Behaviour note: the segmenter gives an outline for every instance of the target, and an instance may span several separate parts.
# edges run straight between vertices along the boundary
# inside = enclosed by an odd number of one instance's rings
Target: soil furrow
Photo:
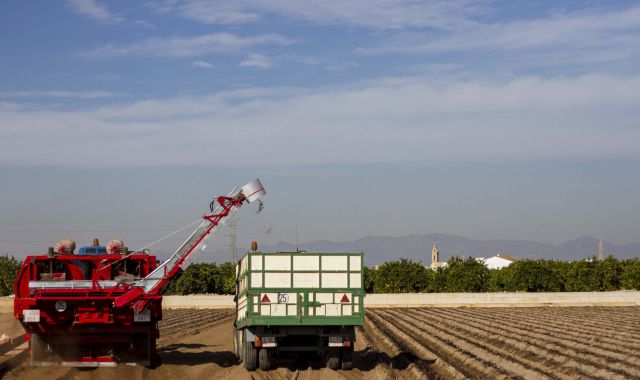
[[[593,331],[584,329],[572,324],[561,323],[557,321],[550,321],[530,318],[526,317],[521,314],[515,313],[515,316],[520,323],[514,323],[517,325],[521,323],[525,323],[529,326],[534,326],[538,329],[554,335],[565,337],[571,341],[575,341],[579,343],[592,342],[592,345],[601,347],[609,351],[625,354],[632,350],[640,350],[640,344],[634,344],[630,342],[625,342],[618,339],[610,338],[609,335],[605,335],[600,331]],[[490,318],[499,318],[504,322],[507,315],[510,319],[514,319],[514,313],[508,314],[495,313]],[[473,318],[486,318],[486,314],[482,315],[468,311],[458,310],[454,312],[464,313]]]
[[[487,329],[470,321],[454,317],[456,322],[463,322],[468,324],[448,322],[446,315],[424,313],[424,309],[416,310],[415,319],[432,327],[431,319],[436,319],[441,324],[451,331],[457,331],[461,336],[471,340],[480,341],[498,351],[503,350],[513,360],[527,360],[523,365],[530,367],[542,372],[549,377],[561,377],[566,378],[589,377],[590,373],[581,369],[581,365],[577,363],[568,367],[565,361],[561,361],[557,358],[563,356],[561,352],[531,342],[517,339],[517,334],[506,334],[498,332],[495,325]],[[428,316],[431,320],[423,318]]]
[[[524,311],[521,314],[529,317],[552,322],[560,321],[575,326],[580,326],[599,333],[606,332],[613,335],[618,335],[630,338],[635,341],[640,341],[637,338],[638,329],[628,328],[623,324],[616,325],[616,327],[611,327],[607,325],[606,320],[601,321],[604,323],[593,323],[591,317],[587,314],[582,314],[578,317],[575,315],[561,314],[550,312],[546,309],[544,309],[544,313],[538,310]]]
[[[412,374],[418,379],[423,378],[432,378],[436,379],[445,378],[454,378],[452,377],[444,377],[433,369],[420,367],[408,354],[413,351],[406,343],[393,334],[388,331],[378,317],[369,314],[367,317],[368,323],[374,326],[373,331],[378,332],[384,337],[383,342],[392,348],[391,352],[394,356],[390,363],[390,368],[395,369],[392,365],[404,366],[411,370]]]
[[[587,373],[574,370],[565,370],[558,374],[558,366],[549,365],[548,360],[554,356],[549,354],[544,360],[527,349],[526,343],[497,338],[491,334],[487,334],[483,331],[479,332],[460,324],[449,323],[445,320],[435,319],[439,322],[419,316],[419,310],[412,310],[407,322],[416,328],[423,327],[427,333],[449,335],[459,340],[464,341],[475,347],[472,351],[482,357],[489,357],[487,353],[491,355],[491,361],[496,365],[513,374],[527,378],[539,378],[543,377],[554,378],[572,379],[578,376],[585,377]],[[393,311],[394,314],[401,311]]]
[[[558,340],[548,335],[527,332],[523,332],[523,327],[530,328],[526,326],[520,326],[520,328],[511,328],[508,323],[502,321],[499,323],[500,329],[496,329],[496,323],[492,323],[463,317],[453,314],[447,314],[443,311],[439,314],[431,313],[431,310],[421,309],[418,313],[432,318],[439,317],[446,325],[448,317],[454,318],[458,321],[464,321],[467,325],[449,323],[452,329],[464,330],[480,339],[490,336],[514,344],[515,340],[520,345],[528,345],[530,353],[543,356],[548,360],[555,363],[558,368],[564,368],[568,366],[566,361],[562,362],[558,361],[557,357],[565,357],[572,360],[570,367],[577,370],[582,368],[589,371],[582,374],[587,376],[594,370],[604,370],[613,372],[625,377],[640,375],[638,368],[624,357],[622,360],[604,355],[596,349],[587,351],[590,347],[582,345],[580,350],[570,345],[565,344],[562,339]],[[514,336],[529,338],[526,342],[522,339],[514,340]],[[592,368],[583,368],[587,365]],[[420,321],[424,319],[417,317]],[[471,330],[476,328],[478,331]],[[428,323],[425,319],[423,322]]]
[[[434,353],[441,358],[446,358],[445,360],[466,376],[476,378],[507,378],[508,374],[503,369],[496,367],[493,363],[458,345],[454,342],[435,335],[426,334],[421,331],[416,334],[415,329],[397,318],[389,318],[385,311],[376,309],[375,316],[381,320],[385,321],[388,325],[395,333],[403,335],[404,338],[412,342],[414,346],[420,347]],[[408,335],[405,331],[412,331],[413,335]]]

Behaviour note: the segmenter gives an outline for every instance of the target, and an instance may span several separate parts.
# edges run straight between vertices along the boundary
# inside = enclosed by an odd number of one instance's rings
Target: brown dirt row
[[[560,313],[550,308],[532,308],[532,310],[524,310],[522,314],[530,317],[553,322],[562,321],[573,325],[591,329],[595,329],[595,331],[604,332],[621,335],[628,335],[633,338],[637,338],[637,331],[639,330],[631,327],[627,327],[623,324],[618,324],[614,327],[609,326],[605,323],[599,322],[593,322],[593,317],[583,311],[581,314],[579,309],[573,308],[571,313],[567,311]]]
[[[546,376],[552,378],[566,378],[571,379],[579,377],[588,377],[589,373],[582,370],[579,365],[567,366],[566,361],[562,362],[558,361],[559,352],[535,345],[529,342],[517,339],[517,335],[511,334],[495,334],[495,326],[490,332],[479,328],[471,322],[460,323],[463,319],[452,319],[456,322],[447,321],[444,315],[421,315],[422,310],[416,310],[416,314],[412,314],[416,320],[431,328],[442,329],[453,334],[457,333],[460,338],[469,340],[483,346],[527,367],[541,372]],[[437,326],[433,326],[432,320],[437,320]]]
[[[556,321],[542,320],[538,318],[527,317],[523,314],[515,312],[503,313],[488,313],[484,311],[480,313],[462,309],[459,309],[455,311],[451,310],[450,312],[459,313],[470,316],[475,315],[479,318],[495,320],[499,320],[503,322],[517,319],[517,321],[528,323],[536,327],[539,331],[558,336],[566,336],[568,340],[574,340],[583,343],[588,343],[594,346],[599,346],[607,350],[624,354],[632,350],[640,350],[640,345],[632,342],[622,341],[611,337],[601,331],[594,331],[590,329],[585,329],[580,326]]]
[[[579,320],[575,321],[570,321],[559,318],[556,320],[533,316],[529,316],[526,314],[512,314],[504,313],[492,313],[485,318],[491,319],[506,320],[518,323],[521,321],[529,323],[535,326],[543,327],[548,329],[559,330],[561,335],[572,333],[586,335],[591,337],[587,341],[594,341],[594,345],[599,345],[601,342],[615,346],[622,351],[636,351],[640,349],[640,341],[637,333],[621,332],[607,329],[600,329],[596,327],[585,326]]]
[[[363,358],[374,356],[373,360],[382,364],[382,369],[385,379],[393,380],[406,379],[408,374],[415,379],[423,378],[425,374],[413,363],[407,358],[407,354],[400,348],[393,338],[388,335],[373,322],[370,318],[366,317],[365,320],[364,331],[361,331],[360,340],[365,346],[364,351],[360,353]]]
[[[164,320],[159,322],[160,332],[165,331],[165,335],[172,335],[176,333],[181,333],[185,330],[193,330],[212,325],[223,319],[231,318],[234,314],[230,311],[225,312],[207,313],[202,313],[202,315],[188,316],[184,315],[179,317],[173,318],[167,321]]]
[[[457,325],[453,324],[447,328],[439,323],[433,323],[429,320],[417,318],[416,310],[409,310],[403,311],[395,310],[389,312],[398,318],[404,321],[414,328],[427,334],[437,335],[453,342],[458,346],[488,361],[508,374],[509,377],[540,378],[563,378],[568,379],[572,376],[554,374],[552,369],[537,361],[530,359],[523,350],[518,351],[516,345],[502,344],[494,339],[487,339],[486,335],[477,339],[479,334],[472,334],[468,331],[456,332]]]
[[[613,314],[611,312],[611,308],[599,306],[594,306],[588,310],[588,314],[597,317],[602,317],[618,323],[628,323],[635,326],[640,326],[640,315],[638,315],[638,306],[632,306],[622,307]],[[582,314],[585,313],[584,308],[573,308],[573,311],[577,311]]]
[[[473,370],[468,368],[468,366],[459,366],[466,369],[466,373],[464,373],[452,362],[450,357],[441,354],[428,349],[425,345],[415,339],[409,334],[396,326],[368,310],[367,318],[376,324],[376,329],[381,331],[391,339],[406,350],[407,356],[412,358],[426,375],[431,378],[456,379],[462,379],[471,375]]]
[[[638,314],[638,307],[632,307],[628,308],[623,308],[620,310],[616,310],[614,314],[611,310],[607,312],[602,311],[598,312],[594,312],[590,310],[582,308],[569,308],[566,310],[550,310],[545,314],[547,318],[563,318],[580,319],[582,323],[594,323],[594,321],[605,320],[611,321],[614,324],[621,324],[631,330],[636,330],[638,326],[640,326]]]
[[[417,312],[425,317],[415,316],[418,320],[428,323],[433,320],[441,321],[451,329],[457,330],[464,336],[472,336],[476,339],[485,340],[491,340],[490,337],[497,342],[518,347],[521,351],[520,355],[529,356],[539,356],[538,360],[543,359],[554,365],[556,371],[570,368],[582,372],[582,376],[588,376],[596,371],[607,370],[606,376],[611,377],[615,372],[624,377],[638,375],[638,369],[627,360],[628,356],[620,358],[602,357],[603,353],[597,349],[587,352],[588,346],[577,347],[573,344],[567,344],[561,339],[556,339],[545,334],[530,333],[530,326],[520,325],[512,325],[502,322],[498,324],[485,321],[473,317],[468,318],[461,315],[449,314],[442,310],[436,313],[432,310],[421,309]],[[448,322],[449,318],[455,321],[465,323],[456,323]]]
[[[188,326],[192,324],[199,324],[206,321],[211,320],[216,320],[222,318],[228,318],[232,317],[232,314],[225,313],[225,314],[204,315],[196,318],[186,318],[183,320],[175,320],[168,323],[161,323],[159,324],[161,328],[170,329],[179,329],[185,326]]]
[[[433,353],[435,357],[440,357],[464,376],[472,378],[506,378],[506,373],[504,373],[489,362],[457,346],[453,342],[428,334],[416,334],[413,328],[407,328],[407,324],[400,321],[396,318],[390,318],[385,314],[383,310],[368,310],[369,317],[378,321],[378,325],[386,329],[395,336],[401,338],[418,354],[422,352]],[[407,332],[411,332],[410,336]]]
[[[194,312],[189,312],[186,310],[175,311],[173,310],[168,310],[164,311],[163,316],[163,320],[159,323],[167,323],[167,324],[194,318],[200,318],[212,315],[227,314],[233,314],[233,309],[225,309],[205,310],[207,309]]]
[[[537,324],[541,324],[557,326],[562,326],[598,335],[604,335],[630,343],[638,342],[637,331],[627,331],[623,322],[615,327],[607,326],[607,323],[593,324],[589,323],[590,318],[588,315],[576,314],[572,317],[568,317],[561,315],[549,315],[547,310],[543,308],[523,308],[519,311],[512,309],[503,310],[486,308],[481,311],[482,315],[488,318],[515,319],[514,314],[519,318],[526,318]]]

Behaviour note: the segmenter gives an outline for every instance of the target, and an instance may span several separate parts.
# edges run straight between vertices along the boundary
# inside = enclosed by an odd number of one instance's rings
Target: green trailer
[[[236,354],[248,370],[269,369],[278,355],[288,351],[298,352],[307,351],[317,352],[324,359],[329,369],[351,369],[356,326],[364,326],[363,253],[323,253],[289,252],[266,253],[253,251],[246,254],[238,263],[237,269],[236,316],[234,338]]]

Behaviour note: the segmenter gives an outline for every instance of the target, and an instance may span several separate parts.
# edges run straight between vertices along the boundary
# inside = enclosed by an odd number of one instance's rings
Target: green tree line
[[[363,273],[365,290],[370,293],[447,292],[541,292],[640,290],[640,259],[619,260],[611,256],[602,261],[594,259],[569,262],[553,260],[520,260],[503,269],[489,270],[480,262],[473,258],[462,259],[458,257],[451,258],[446,267],[434,269],[424,267],[421,263],[406,259],[401,259],[387,262],[375,268],[365,268]],[[193,264],[170,281],[163,292],[168,295],[209,294],[235,294],[235,266],[229,262],[220,264],[212,263]],[[13,293],[13,280],[21,264],[17,259],[6,255],[0,257],[0,295],[5,296]]]
[[[611,256],[603,260],[593,259],[569,262],[553,260],[520,260],[505,268],[490,270],[482,263],[473,258],[462,259],[458,257],[451,258],[446,267],[434,269],[426,268],[420,263],[405,259],[387,262],[374,269],[366,268],[364,274],[365,289],[369,293],[439,292],[564,292],[630,290],[640,290],[640,259],[619,260]]]

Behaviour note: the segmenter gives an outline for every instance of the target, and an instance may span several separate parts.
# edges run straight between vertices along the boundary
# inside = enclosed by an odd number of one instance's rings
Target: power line
[[[44,233],[48,232],[55,233],[64,233],[68,232],[79,233],[87,233],[91,232],[100,233],[128,232],[151,232],[172,231],[173,229],[166,228],[160,229],[133,229],[111,230],[80,230],[74,229],[58,230],[48,229],[44,230],[32,229],[4,229],[0,228],[0,231],[9,232],[27,232]]]
[[[42,241],[26,240],[0,240],[0,243],[20,243],[24,244],[35,243],[50,244],[55,243],[55,240]],[[127,239],[127,242],[146,242],[149,240],[131,239]],[[184,238],[182,237],[175,237],[171,238],[167,238],[166,240],[184,240]]]

